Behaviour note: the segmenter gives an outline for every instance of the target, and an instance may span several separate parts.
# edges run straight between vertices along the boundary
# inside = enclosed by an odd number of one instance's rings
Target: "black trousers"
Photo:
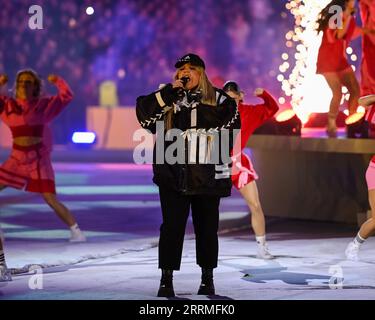
[[[220,196],[197,195],[191,196],[182,195],[172,190],[160,187],[159,191],[163,220],[160,230],[159,247],[159,268],[163,269],[176,270],[180,269],[184,238],[186,225],[189,213],[191,207],[194,228],[196,240],[196,262],[202,268],[216,268],[218,257],[218,236],[219,212]]]

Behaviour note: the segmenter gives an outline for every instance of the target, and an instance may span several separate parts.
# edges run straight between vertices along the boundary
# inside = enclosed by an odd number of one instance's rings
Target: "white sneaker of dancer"
[[[12,281],[11,273],[10,269],[8,269],[5,265],[1,265],[3,266],[0,266],[0,282],[3,282]]]
[[[266,260],[270,260],[275,258],[269,251],[267,244],[258,244],[257,258],[263,259]]]
[[[359,250],[359,246],[357,245],[352,241],[348,244],[348,245],[345,251],[346,258],[349,260],[356,261],[360,260],[359,259],[358,254]]]
[[[81,230],[76,230],[72,231],[71,229],[71,236],[69,240],[71,242],[86,242],[86,238],[84,234],[83,234]]]

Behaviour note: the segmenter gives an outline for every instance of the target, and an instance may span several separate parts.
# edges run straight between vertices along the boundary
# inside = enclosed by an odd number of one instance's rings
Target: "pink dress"
[[[51,131],[47,124],[59,114],[69,103],[73,98],[72,92],[67,84],[62,78],[58,78],[56,85],[58,89],[58,93],[56,96],[37,98],[30,100],[15,99],[5,96],[0,96],[0,118],[11,130],[13,138],[29,136],[42,138],[42,142],[34,145],[25,147],[15,144],[13,145],[10,156],[0,167],[0,185],[8,186],[19,189],[24,189],[29,192],[48,193],[56,193],[55,186],[54,172],[52,166],[50,156],[52,149]]]
[[[375,189],[375,156],[373,156],[369,164],[368,168],[366,172],[366,183],[367,181],[368,190],[372,190]],[[368,121],[370,126],[375,126],[375,104],[373,104],[373,105],[369,107],[365,117],[366,121]]]
[[[264,99],[264,104],[254,105],[250,105],[241,103],[238,105],[241,121],[241,145],[240,147],[241,153],[233,156],[233,167],[232,182],[236,189],[239,189],[259,178],[253,167],[251,160],[243,151],[251,134],[260,126],[274,115],[278,111],[279,107],[274,98],[266,91],[265,91],[260,97]],[[238,139],[237,141],[234,150],[237,150]]]

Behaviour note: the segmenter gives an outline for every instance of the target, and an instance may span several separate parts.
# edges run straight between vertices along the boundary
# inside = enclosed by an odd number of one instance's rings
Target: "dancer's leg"
[[[259,197],[257,186],[254,180],[239,190],[241,194],[246,201],[251,211],[251,224],[253,229],[256,236],[265,236],[265,220]]]
[[[266,240],[265,219],[264,215],[260,201],[257,186],[255,180],[242,187],[239,191],[246,201],[251,211],[251,224],[253,229],[256,236],[256,240],[258,245],[258,257],[265,259],[270,259],[274,258],[269,252]]]
[[[78,226],[74,217],[67,207],[64,206],[57,198],[55,194],[51,193],[41,193],[44,200],[55,212],[60,219],[70,228],[71,232],[71,236],[70,241],[75,242],[82,242],[86,240],[85,236],[83,234]]]
[[[362,244],[363,244],[368,237],[375,233],[375,164],[371,162],[366,172],[366,179],[369,190],[368,194],[370,206],[372,214],[372,217],[365,222],[361,227],[357,235],[348,245],[345,251],[346,257],[350,260],[354,260],[354,261],[358,260],[358,253]]]
[[[328,136],[332,137],[336,137],[337,131],[336,119],[338,114],[340,104],[342,97],[342,85],[341,80],[339,74],[335,73],[325,73],[324,76],[332,92],[332,97],[328,114],[327,132]]]
[[[362,239],[366,239],[368,238],[375,233],[375,190],[369,190],[369,199],[371,210],[371,218],[366,221],[361,227],[359,233],[359,234]]]
[[[360,96],[360,87],[354,72],[351,68],[346,71],[342,73],[341,78],[342,83],[346,86],[349,92],[350,96],[348,104],[349,114],[352,114],[356,112],[358,105],[358,100]]]

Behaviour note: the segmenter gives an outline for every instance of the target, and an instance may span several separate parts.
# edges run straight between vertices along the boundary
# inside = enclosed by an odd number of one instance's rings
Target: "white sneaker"
[[[69,240],[71,242],[86,242],[86,238],[82,232],[81,230],[74,230],[76,231],[71,231],[71,236]]]
[[[357,245],[352,241],[348,244],[348,245],[345,251],[346,258],[349,260],[356,261],[360,260],[359,259],[358,254],[359,250],[359,246]]]
[[[0,282],[3,282],[12,281],[11,273],[10,269],[9,269],[5,266],[0,266]]]
[[[267,244],[264,245],[258,244],[258,248],[257,257],[258,258],[266,260],[270,260],[275,258],[269,251]]]

